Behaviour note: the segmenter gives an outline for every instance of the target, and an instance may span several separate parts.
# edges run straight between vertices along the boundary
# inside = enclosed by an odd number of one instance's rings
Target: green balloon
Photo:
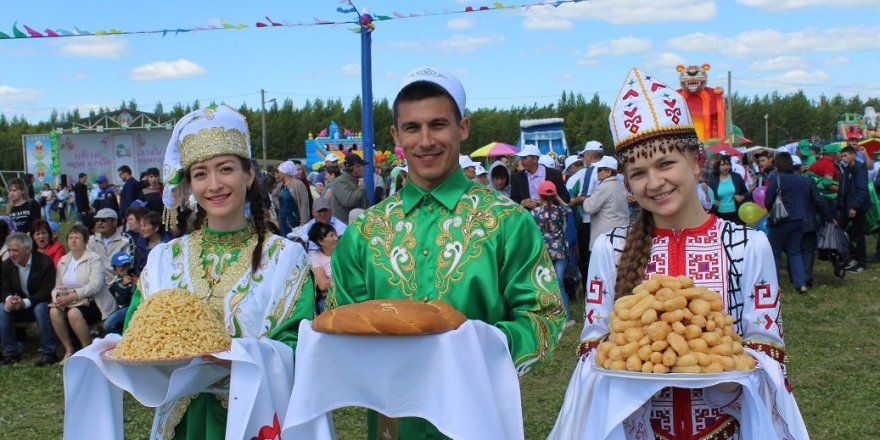
[[[766,209],[765,209],[753,202],[747,202],[742,204],[739,208],[738,213],[741,220],[748,224],[754,224],[763,217],[767,213]]]

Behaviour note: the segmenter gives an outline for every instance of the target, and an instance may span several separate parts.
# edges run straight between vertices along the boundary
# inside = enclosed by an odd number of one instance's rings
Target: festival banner
[[[34,176],[34,187],[42,187],[43,183],[48,183],[52,186],[55,185],[54,179],[52,157],[52,140],[49,134],[40,134],[36,135],[24,135],[23,140],[26,162],[26,172]]]
[[[59,166],[60,172],[69,176],[73,179],[81,172],[88,173],[88,182],[93,182],[99,175],[105,175],[112,183],[121,184],[116,170],[123,165],[128,165],[136,178],[149,167],[161,168],[165,149],[171,136],[171,130],[155,130],[141,133],[122,132],[114,133],[94,133],[62,134],[58,136]]]

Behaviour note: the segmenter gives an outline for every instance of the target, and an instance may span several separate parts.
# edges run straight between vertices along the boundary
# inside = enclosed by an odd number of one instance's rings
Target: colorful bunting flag
[[[351,0],[341,0],[340,4],[349,6],[336,8],[337,12],[343,14],[358,13],[358,19],[335,21],[314,17],[312,22],[304,22],[292,23],[287,21],[277,22],[265,16],[266,22],[258,21],[251,25],[245,23],[233,24],[221,19],[221,26],[213,26],[171,29],[126,31],[115,28],[98,30],[93,32],[73,26],[75,32],[60,28],[47,28],[41,32],[28,25],[22,24],[24,31],[20,29],[17,21],[12,24],[12,36],[0,30],[0,39],[57,38],[88,36],[158,34],[165,36],[172,33],[176,35],[183,33],[198,31],[235,30],[250,28],[285,27],[298,27],[353,24],[360,27],[349,29],[355,32],[359,32],[364,28],[371,30],[375,27],[372,21],[382,21],[440,15],[447,15],[509,9],[514,10],[520,8],[528,10],[534,7],[548,6],[557,7],[569,3],[577,3],[585,0],[559,0],[551,2],[535,1],[530,3],[506,5],[497,1],[488,6],[468,6],[460,10],[451,10],[447,9],[442,12],[425,11],[421,13],[403,13],[395,11],[390,14],[361,15]],[[364,21],[364,17],[370,17],[368,21]]]

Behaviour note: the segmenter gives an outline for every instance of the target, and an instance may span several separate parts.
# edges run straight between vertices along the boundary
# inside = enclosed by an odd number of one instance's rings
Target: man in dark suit
[[[14,364],[21,360],[14,322],[37,320],[40,336],[40,358],[35,365],[40,366],[49,365],[58,361],[56,353],[57,341],[50,321],[48,309],[51,302],[51,293],[55,283],[56,273],[53,261],[48,256],[32,250],[34,244],[28,235],[20,232],[8,236],[6,243],[10,257],[0,265],[2,280],[0,287],[0,341],[4,347],[0,365]]]
[[[511,199],[530,211],[540,203],[537,189],[541,182],[546,180],[553,182],[559,196],[567,203],[571,198],[563,180],[561,171],[539,164],[538,159],[541,153],[535,145],[524,145],[521,151],[516,154],[520,161],[523,170],[514,172],[511,177]]]
[[[86,185],[87,175],[86,173],[80,173],[78,177],[78,181],[74,186],[75,201],[78,221],[83,222],[84,220],[83,216],[89,212],[91,208],[90,208],[88,196],[88,186]]]
[[[119,213],[124,216],[128,209],[135,200],[139,200],[143,197],[141,185],[139,181],[133,177],[131,168],[126,165],[122,165],[117,169],[120,179],[124,182],[120,194]]]

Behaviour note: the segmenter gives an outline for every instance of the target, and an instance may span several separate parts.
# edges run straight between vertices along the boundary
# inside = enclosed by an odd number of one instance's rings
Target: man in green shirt
[[[565,320],[554,270],[536,223],[522,207],[496,191],[468,180],[459,167],[460,143],[468,137],[470,120],[464,116],[465,93],[461,84],[454,76],[439,69],[426,67],[414,70],[405,77],[393,105],[395,122],[390,130],[395,142],[403,148],[409,172],[407,185],[399,192],[366,211],[348,227],[331,260],[334,279],[327,301],[329,308],[373,299],[402,298],[424,301],[439,299],[447,302],[471,319],[480,320],[496,326],[506,335],[512,359],[520,375],[548,356],[555,346]],[[433,439],[446,438],[424,419],[408,418],[392,420],[371,411],[368,416],[369,439],[377,438],[377,433],[396,429],[399,439]]]

